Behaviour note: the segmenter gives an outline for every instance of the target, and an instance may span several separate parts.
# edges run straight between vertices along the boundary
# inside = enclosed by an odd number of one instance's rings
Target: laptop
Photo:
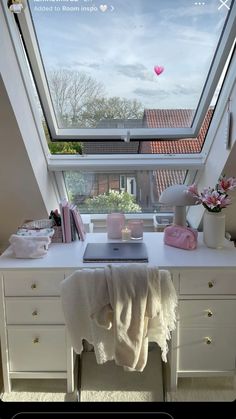
[[[112,242],[106,243],[88,243],[85,249],[83,257],[83,262],[144,262],[148,262],[148,256],[146,247],[145,243],[119,242],[118,243]]]

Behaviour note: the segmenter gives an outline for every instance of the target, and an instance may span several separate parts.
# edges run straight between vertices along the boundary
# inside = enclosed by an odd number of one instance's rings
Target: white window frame
[[[210,150],[212,142],[227,105],[227,102],[229,98],[235,82],[236,66],[236,54],[234,54],[215,109],[213,117],[204,145],[202,152],[198,154],[154,155],[145,154],[139,155],[99,155],[87,156],[67,155],[61,156],[51,155],[47,147],[45,137],[41,136],[42,147],[45,151],[45,158],[47,162],[48,168],[55,176],[58,190],[60,197],[66,196],[66,191],[63,174],[64,170],[103,171],[146,170],[171,169],[188,169],[188,175],[184,182],[189,184],[196,180],[204,167],[206,158]],[[36,125],[40,126],[40,120],[38,112],[36,112],[32,91],[31,82],[23,50],[17,32],[13,14],[9,12],[6,3],[2,4],[4,14],[8,23],[9,31],[11,35],[13,47],[18,60],[21,75],[27,95],[32,106],[32,112],[34,116]],[[98,216],[105,217],[102,214]],[[93,217],[97,216],[94,213]]]
[[[236,35],[236,2],[233,0],[230,13],[226,22],[224,31],[220,40],[203,90],[200,99],[193,121],[192,126],[188,128],[164,128],[110,129],[62,129],[58,128],[46,77],[31,18],[27,0],[25,0],[25,7],[24,11],[18,15],[20,25],[35,80],[46,118],[51,138],[55,140],[99,140],[108,141],[121,139],[125,141],[136,140],[146,140],[162,138],[162,139],[193,138],[197,137],[204,118],[211,101],[232,45]]]

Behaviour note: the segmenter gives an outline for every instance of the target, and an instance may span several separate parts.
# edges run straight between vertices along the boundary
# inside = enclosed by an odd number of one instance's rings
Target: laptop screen
[[[88,243],[85,249],[83,257],[83,262],[148,262],[148,256],[146,247],[145,243],[120,242],[116,243],[110,242],[108,243]]]

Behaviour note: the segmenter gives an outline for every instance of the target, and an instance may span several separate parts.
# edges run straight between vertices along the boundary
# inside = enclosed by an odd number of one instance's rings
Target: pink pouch
[[[165,228],[164,233],[164,243],[170,246],[171,246],[187,250],[192,250],[196,248],[197,247],[197,243],[198,231],[194,229],[182,226],[174,225],[173,226],[169,226]]]

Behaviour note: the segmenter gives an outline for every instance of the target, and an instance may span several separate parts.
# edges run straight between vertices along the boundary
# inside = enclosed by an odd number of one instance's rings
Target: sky
[[[30,6],[39,43],[46,71],[64,69],[82,71],[103,84],[108,97],[117,96],[141,101],[145,108],[187,108],[196,109],[227,14],[231,1],[227,1],[225,6],[221,0],[206,0],[202,2],[186,0],[29,0]],[[154,70],[155,65],[164,67],[163,73],[157,75]]]

